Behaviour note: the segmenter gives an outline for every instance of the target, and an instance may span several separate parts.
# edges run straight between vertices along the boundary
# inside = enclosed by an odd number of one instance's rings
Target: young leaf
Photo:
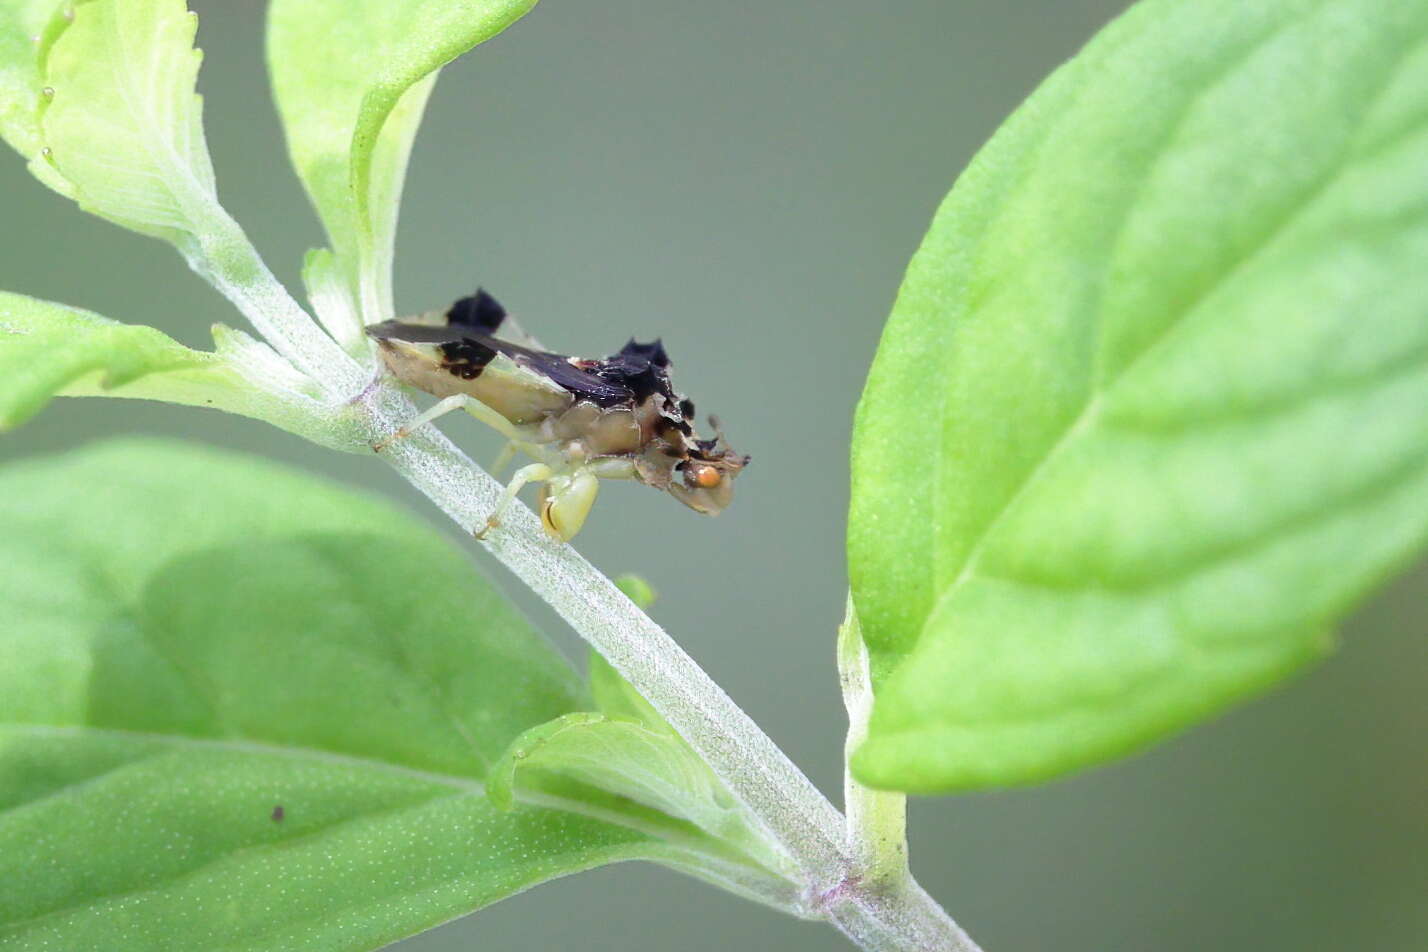
[[[39,55],[43,36],[56,16],[61,0],[4,0],[0,5],[0,137],[27,158],[35,156],[41,147],[37,118],[43,87],[39,72]]]
[[[358,310],[352,295],[352,289],[346,281],[337,258],[328,248],[309,249],[304,259],[302,278],[308,298],[316,315],[331,336],[350,352],[366,345]]]
[[[613,579],[616,586],[642,610],[647,610],[656,602],[657,594],[649,581],[641,576],[631,573],[626,573]]]
[[[609,716],[635,722],[651,730],[679,737],[678,732],[673,729],[655,709],[598,651],[590,650],[587,661],[587,680],[591,694],[599,710]],[[655,602],[656,594],[651,584],[641,576],[628,573],[613,579],[615,585],[640,608],[647,611]]]
[[[52,92],[38,117],[47,160],[70,185],[81,207],[126,227],[171,241],[192,258],[198,257],[198,246],[228,222],[217,202],[213,171],[202,129],[201,105],[194,91],[201,55],[192,46],[197,21],[180,0],[106,0],[79,5],[74,12],[72,24],[57,37],[44,62],[44,81]]]
[[[413,0],[397,4],[382,0],[274,0],[269,9],[268,57],[275,98],[285,126],[291,157],[338,255],[352,271],[360,267],[380,301],[365,301],[363,305],[390,312],[390,269],[398,205],[409,152],[438,68],[504,29],[534,5],[535,0],[481,0],[458,3],[451,0]]]
[[[713,836],[723,838],[737,836],[742,827],[734,803],[706,767],[675,735],[597,713],[575,712],[529,730],[517,739],[488,774],[488,795],[497,805],[509,810],[520,798],[519,786],[541,791],[543,774],[572,780],[615,794],[675,818],[685,820]]]
[[[40,178],[92,212],[128,228],[172,242],[196,271],[222,291],[289,362],[340,401],[361,388],[367,373],[326,337],[272,276],[240,228],[219,203],[202,128],[200,101],[194,90],[200,54],[192,45],[197,21],[181,0],[88,0],[58,17],[39,61],[46,86],[37,126],[45,150],[30,164]]]
[[[155,400],[217,409],[263,420],[321,442],[332,444],[331,417],[304,389],[307,382],[265,346],[236,331],[218,325],[214,330],[219,346],[214,354],[191,350],[151,327],[116,322],[87,311],[0,291],[0,433],[24,423],[56,396],[106,396]]]
[[[511,810],[518,804],[552,806],[594,817],[607,818],[690,849],[684,870],[752,899],[789,911],[797,909],[796,878],[786,857],[759,834],[709,768],[665,722],[650,726],[618,714],[575,712],[528,730],[514,741],[486,776],[488,796],[500,809]]]
[[[662,718],[650,703],[597,652],[590,651],[588,661],[588,680],[590,691],[598,709],[611,717],[632,721],[652,730],[678,736],[677,732]]]
[[[82,310],[0,291],[0,429],[9,429],[24,422],[58,394],[82,378],[92,377],[97,391],[113,392],[159,374],[161,381],[147,380],[151,391],[170,385],[176,394],[192,386],[221,390],[238,382],[211,355],[191,350],[151,327],[126,325]]]
[[[680,865],[689,852],[619,825],[561,811],[522,806],[503,814],[488,801],[481,783],[488,768],[521,732],[586,704],[574,674],[445,540],[381,503],[257,460],[169,443],[130,440],[0,471],[0,700],[0,947],[372,949],[555,876],[621,859],[654,858]]]
[[[54,39],[67,28],[72,18],[67,13],[88,0],[0,0],[0,136],[27,159],[30,171],[47,186],[64,195],[72,196],[72,187],[44,157],[39,117],[46,102],[46,89],[41,70],[42,64]]]
[[[855,600],[871,655],[876,699],[868,738],[851,762],[858,778],[872,785],[927,793],[1031,781],[1118,756],[1219,710],[1325,652],[1330,628],[1361,596],[1422,546],[1428,523],[1428,101],[1428,5],[1364,0],[1181,3],[1152,0],[1135,7],[1036,92],[973,162],[942,206],[901,290],[856,418],[849,545]]]

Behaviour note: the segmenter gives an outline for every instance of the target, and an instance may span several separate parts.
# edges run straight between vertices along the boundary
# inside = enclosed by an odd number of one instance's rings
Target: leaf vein
[[[1216,291],[1258,259],[1271,247],[1353,167],[1358,156],[1355,149],[1356,141],[1351,138],[1340,161],[1327,170],[1299,201],[1292,203],[1230,267],[1221,272],[1186,303],[1184,307],[1153,337],[1146,342],[1089,400],[1047,453],[1041,458],[975,539],[957,577],[937,597],[937,604],[950,600],[973,575],[979,574],[979,564],[990,541],[1007,516],[1049,469],[1052,462],[1087,429],[1099,421],[1105,395],[1150,355],[1161,349],[1199,315],[1204,302]],[[1400,49],[1398,58],[1386,57],[1388,65],[1381,74],[1374,91],[1366,97],[1371,104],[1390,85],[1407,55],[1407,49]],[[1365,115],[1372,110],[1365,108],[1360,114]]]

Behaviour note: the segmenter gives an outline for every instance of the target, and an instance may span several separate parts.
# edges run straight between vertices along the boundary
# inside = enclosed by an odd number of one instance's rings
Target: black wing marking
[[[407,322],[396,320],[390,320],[366,326],[366,333],[371,337],[378,340],[394,340],[417,344],[442,344],[480,336],[466,329]]]
[[[478,288],[474,295],[456,301],[446,313],[447,320],[450,325],[468,328],[480,333],[494,336],[508,316],[507,310],[482,288]]]
[[[656,394],[665,396],[670,407],[676,407],[680,399],[673,389],[669,374],[670,361],[661,341],[657,339],[649,344],[641,344],[632,339],[618,352],[602,361],[591,371],[606,379],[618,383],[629,389],[637,401],[642,401]]]
[[[656,367],[668,370],[672,364],[660,338],[648,344],[641,344],[631,338],[612,359],[624,358],[636,361],[646,361]]]
[[[581,370],[568,356],[531,349],[475,331],[467,326],[442,327],[396,321],[388,321],[366,327],[368,335],[379,340],[395,340],[409,343],[437,345],[454,372],[472,379],[471,368],[480,369],[498,352],[517,364],[533,370],[578,398],[591,400],[604,408],[634,401],[634,393],[619,377],[610,379],[598,373]],[[596,369],[604,362],[595,362]]]
[[[481,287],[474,294],[455,302],[442,317],[448,325],[468,328],[476,332],[501,339],[534,351],[542,351],[546,349],[539,341],[523,329],[498,301]]]

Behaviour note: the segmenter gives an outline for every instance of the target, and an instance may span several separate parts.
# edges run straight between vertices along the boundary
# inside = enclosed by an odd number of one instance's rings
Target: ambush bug
[[[698,513],[717,516],[731,501],[734,480],[751,459],[731,451],[715,418],[713,439],[700,439],[693,429],[694,404],[671,387],[669,358],[659,339],[644,345],[631,339],[618,353],[605,358],[584,359],[548,352],[521,330],[492,296],[481,289],[447,309],[367,326],[366,333],[377,341],[385,367],[402,383],[442,399],[374,448],[379,450],[450,411],[464,409],[505,436],[507,444],[494,470],[499,471],[517,451],[536,461],[517,470],[478,538],[497,525],[501,513],[526,483],[541,482],[538,510],[547,533],[566,542],[579,532],[597,496],[600,479],[631,479],[667,492]]]

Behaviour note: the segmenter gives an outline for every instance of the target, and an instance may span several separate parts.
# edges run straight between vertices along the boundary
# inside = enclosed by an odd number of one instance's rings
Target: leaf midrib
[[[384,814],[427,807],[440,800],[487,795],[482,781],[316,748],[228,738],[211,738],[79,725],[50,725],[16,722],[0,722],[0,733],[17,732],[39,737],[91,738],[112,739],[165,746],[285,758],[361,770],[371,770],[427,784],[445,787],[456,792],[349,816],[337,822],[270,845],[286,847],[299,840],[330,834],[335,829]],[[655,827],[624,814],[556,796],[517,795],[517,801],[526,806],[574,814],[635,832],[650,839],[646,860],[680,862],[708,872],[741,870],[744,875],[764,876],[773,881],[780,877],[748,856],[712,837],[682,834],[679,830]],[[96,896],[24,919],[0,923],[0,935],[14,935],[44,921],[106,901],[148,893],[197,875],[247,848],[221,854],[196,867],[157,883]],[[46,792],[42,796],[0,809],[0,815],[65,795],[139,761],[130,761]]]
[[[222,751],[262,756],[273,756],[362,770],[371,770],[427,784],[447,787],[463,795],[486,796],[486,785],[480,780],[411,767],[354,755],[295,745],[285,745],[229,738],[208,738],[79,725],[59,726],[0,721],[0,732],[17,731],[43,737],[107,738],[213,751]],[[600,810],[590,804],[555,796],[535,796],[519,791],[515,797],[519,803],[578,815],[628,829],[664,842],[670,847],[728,862],[732,855],[718,849],[716,839],[706,843],[696,837],[681,837],[673,830],[652,827],[616,811]],[[97,779],[91,776],[48,792],[41,797],[0,810],[0,814],[52,798]],[[689,822],[662,810],[671,820]],[[760,868],[751,859],[747,864],[751,868]]]
[[[16,722],[2,722],[0,731],[17,731],[40,737],[103,738],[169,745],[184,748],[230,752],[263,756],[274,756],[363,770],[372,770],[429,784],[442,786],[467,793],[485,795],[485,785],[480,780],[432,771],[355,755],[297,745],[288,745],[233,738],[211,738],[79,725],[50,725]],[[50,795],[61,793],[64,787]]]

